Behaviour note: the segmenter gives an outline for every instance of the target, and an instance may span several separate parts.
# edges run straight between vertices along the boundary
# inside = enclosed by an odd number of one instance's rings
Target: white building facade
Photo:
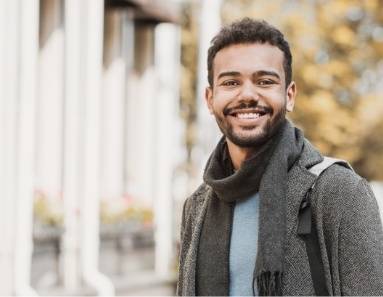
[[[0,295],[30,295],[39,293],[39,287],[31,280],[33,245],[34,211],[37,196],[44,205],[51,205],[52,219],[60,221],[62,232],[59,239],[59,255],[57,271],[39,282],[60,286],[69,294],[79,294],[84,286],[101,295],[115,295],[115,285],[109,276],[99,271],[101,205],[109,205],[107,214],[113,217],[113,210],[119,214],[127,204],[133,209],[143,209],[150,213],[155,244],[154,271],[163,278],[171,278],[173,273],[174,251],[172,208],[172,185],[173,171],[179,159],[178,154],[181,139],[177,129],[180,120],[178,116],[180,51],[180,39],[177,21],[177,5],[173,1],[113,0],[4,0],[0,2],[0,167],[0,234],[3,239],[0,244]]]

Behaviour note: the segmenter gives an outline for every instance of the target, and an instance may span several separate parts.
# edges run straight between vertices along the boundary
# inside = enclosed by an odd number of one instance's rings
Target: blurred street
[[[121,278],[113,277],[111,279],[116,289],[115,296],[175,296],[176,284],[174,280],[167,279],[162,279],[157,276],[151,271],[145,271],[133,275],[120,277]],[[49,289],[41,289],[36,292],[41,296],[93,296],[98,293],[88,287],[83,287],[81,291],[76,291],[70,292],[61,287],[57,287]]]
[[[137,275],[133,276],[127,280],[121,280],[125,283],[121,284],[116,284],[116,295],[119,296],[175,296],[176,283],[169,280],[162,280],[157,277],[151,272],[141,273]]]

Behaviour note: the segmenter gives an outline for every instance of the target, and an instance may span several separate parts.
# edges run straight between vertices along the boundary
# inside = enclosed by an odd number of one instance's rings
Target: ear
[[[206,87],[205,92],[205,98],[210,114],[213,114],[213,91],[210,87]]]
[[[286,93],[286,109],[288,112],[292,112],[295,104],[295,98],[297,93],[297,89],[296,85],[294,81],[292,81],[289,86]]]

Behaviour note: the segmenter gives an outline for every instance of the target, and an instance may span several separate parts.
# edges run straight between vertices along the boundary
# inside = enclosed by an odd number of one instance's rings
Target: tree
[[[240,0],[226,0],[222,8],[222,17],[224,24],[244,15],[267,20],[283,32],[290,44],[293,55],[293,80],[298,84],[298,93],[295,111],[288,116],[294,123],[303,130],[306,136],[323,154],[348,160],[359,174],[368,179],[383,180],[383,167],[383,137],[381,137],[383,124],[383,97],[378,88],[383,82],[383,16],[380,12],[383,0],[367,0],[361,1],[339,0],[335,1],[327,0],[297,1],[285,0],[266,1]]]

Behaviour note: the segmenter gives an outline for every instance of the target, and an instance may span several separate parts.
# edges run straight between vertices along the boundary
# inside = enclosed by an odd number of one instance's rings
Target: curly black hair
[[[208,68],[208,80],[210,87],[213,87],[213,61],[217,53],[224,48],[232,45],[241,44],[249,44],[258,43],[262,44],[266,43],[279,48],[284,54],[284,66],[286,89],[292,81],[292,56],[288,42],[284,39],[284,35],[276,28],[263,20],[258,20],[247,17],[245,18],[235,21],[223,27],[215,37],[211,40],[210,47],[208,50],[207,64]]]

